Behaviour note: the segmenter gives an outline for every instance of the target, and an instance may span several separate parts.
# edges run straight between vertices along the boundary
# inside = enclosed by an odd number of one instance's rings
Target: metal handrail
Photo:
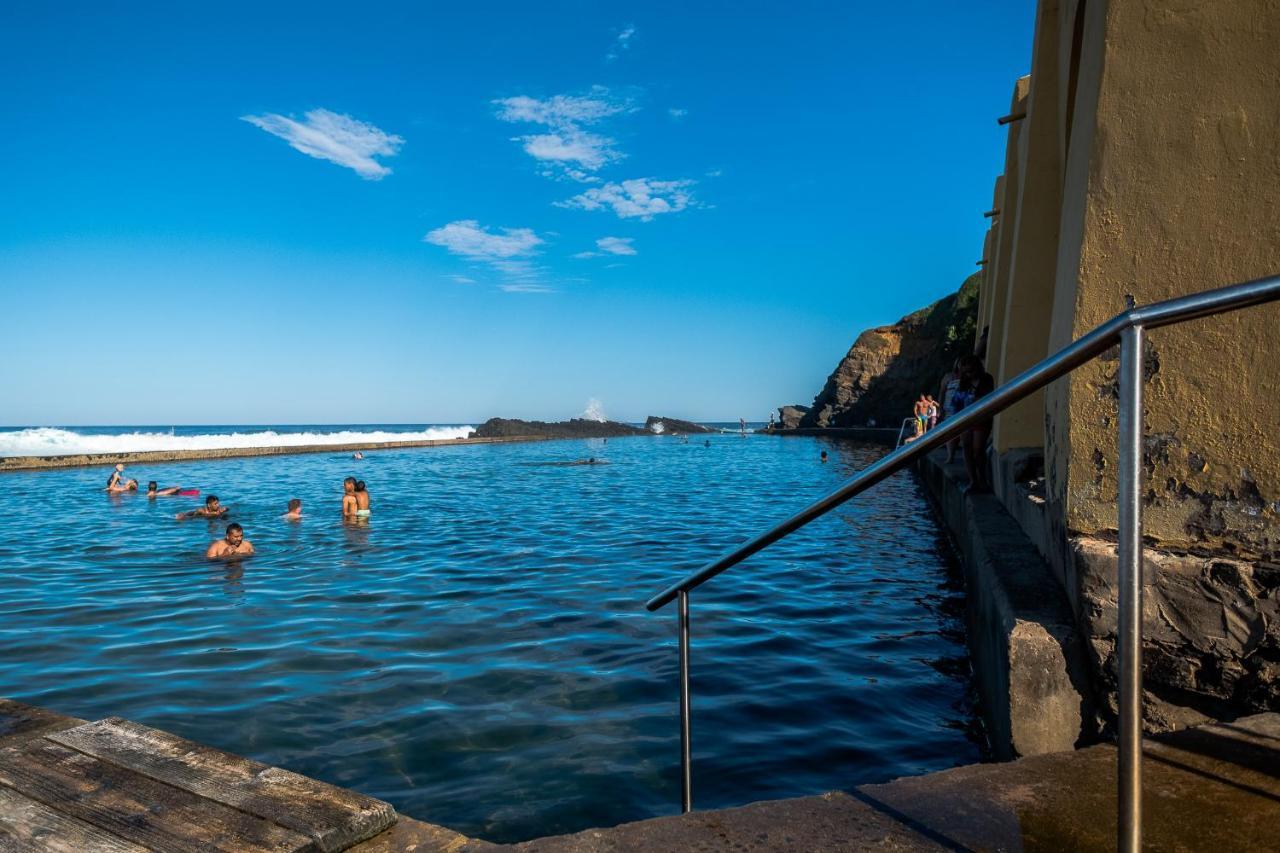
[[[776,525],[693,572],[649,600],[645,606],[652,612],[679,598],[680,696],[683,812],[692,810],[689,663],[689,593],[714,577],[825,514],[983,421],[989,418],[1120,343],[1119,480],[1118,510],[1119,616],[1118,635],[1120,712],[1119,729],[1119,849],[1129,851],[1139,850],[1141,833],[1141,571],[1141,463],[1143,428],[1142,395],[1142,349],[1145,330],[1280,300],[1280,276],[1274,276],[1128,309],[1017,376],[909,444],[900,447],[858,473],[848,482]]]
[[[917,419],[914,415],[913,417],[904,418],[899,431],[895,444],[895,448],[902,446],[905,431],[909,424],[914,425]]]

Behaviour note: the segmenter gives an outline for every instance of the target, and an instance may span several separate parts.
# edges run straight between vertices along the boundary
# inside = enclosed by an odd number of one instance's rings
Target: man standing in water
[[[353,477],[348,477],[343,480],[344,494],[342,501],[342,514],[344,518],[355,516],[358,506],[355,494],[357,480]]]
[[[206,552],[206,558],[212,560],[227,559],[237,557],[253,555],[255,551],[251,543],[244,538],[243,529],[238,523],[232,523],[227,526],[225,537],[210,544]]]

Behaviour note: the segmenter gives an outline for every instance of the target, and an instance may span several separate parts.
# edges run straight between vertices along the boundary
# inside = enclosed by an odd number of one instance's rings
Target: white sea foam
[[[601,401],[593,397],[588,400],[585,410],[581,413],[580,417],[587,420],[599,422],[605,422],[607,419]]]
[[[464,438],[475,429],[470,426],[441,426],[410,432],[344,430],[333,432],[277,432],[272,430],[188,435],[150,432],[135,432],[112,434],[83,434],[68,430],[44,427],[0,432],[0,456],[43,456],[89,454],[114,454],[148,451],[329,445],[400,441],[436,440]]]

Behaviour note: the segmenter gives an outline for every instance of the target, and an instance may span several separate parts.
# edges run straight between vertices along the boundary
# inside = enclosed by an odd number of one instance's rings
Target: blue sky
[[[611,418],[764,419],[776,405],[810,401],[859,331],[897,318],[956,289],[980,255],[992,180],[1003,164],[1002,115],[1016,77],[1028,71],[1034,4],[1022,3],[767,3],[169,4],[6,4],[0,22],[0,273],[8,353],[0,363],[0,423],[15,425],[202,423],[471,422],[493,415],[556,418],[576,415],[595,397]]]

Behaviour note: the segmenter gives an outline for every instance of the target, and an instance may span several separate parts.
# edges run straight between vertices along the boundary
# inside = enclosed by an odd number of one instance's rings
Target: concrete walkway
[[[539,839],[503,849],[557,853],[637,850],[676,851],[858,851],[862,850],[1039,851],[1108,851],[1115,849],[1115,749],[1107,744],[1076,751],[1034,756],[1008,763],[975,765],[822,796],[758,803],[739,808],[655,819],[566,836]],[[1218,852],[1280,850],[1280,713],[1183,731],[1149,740],[1145,746],[1145,850]],[[453,849],[492,850],[492,846],[472,842]]]

